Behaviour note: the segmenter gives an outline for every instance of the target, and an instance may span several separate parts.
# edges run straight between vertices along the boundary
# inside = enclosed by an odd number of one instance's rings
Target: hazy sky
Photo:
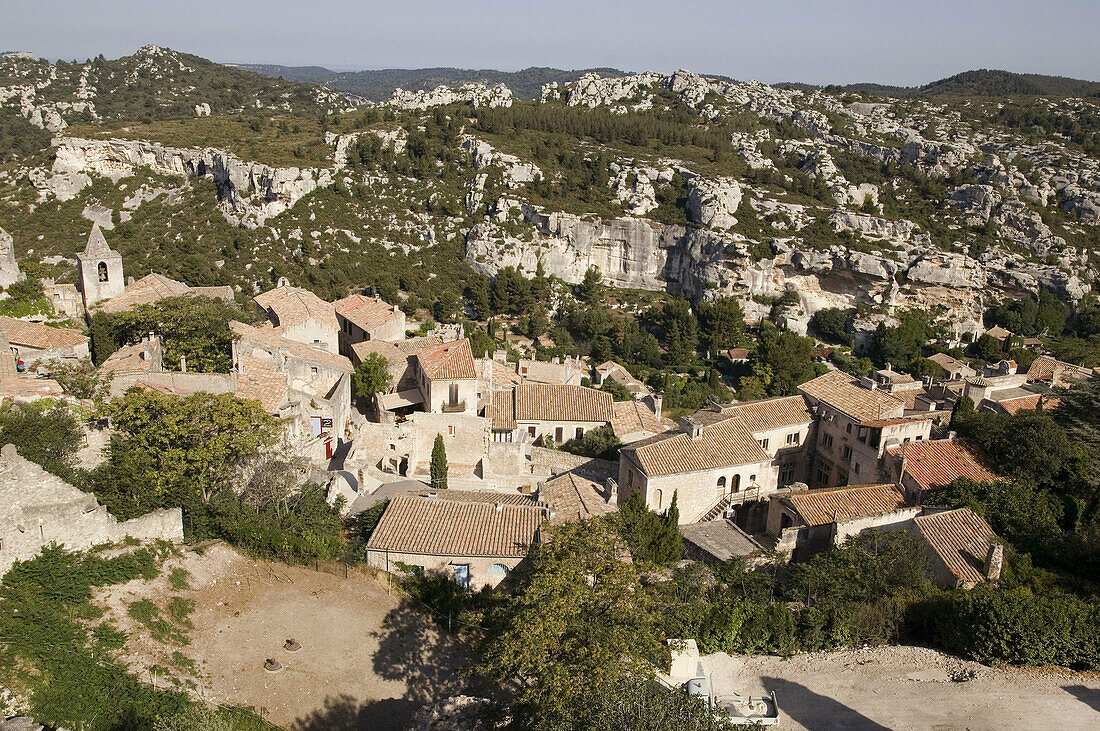
[[[29,50],[47,58],[84,59],[102,53],[111,58],[129,54],[149,42],[221,61],[313,65],[344,69],[444,66],[511,70],[538,65],[570,69],[600,66],[668,72],[680,68],[770,82],[794,80],[816,83],[875,82],[916,85],[972,68],[996,68],[1100,80],[1100,51],[1097,46],[1100,14],[1099,0],[1063,0],[1053,7],[1034,0],[773,0],[766,2],[667,0],[545,0],[538,2],[491,0],[299,1],[205,0],[71,0],[0,0],[0,50]]]

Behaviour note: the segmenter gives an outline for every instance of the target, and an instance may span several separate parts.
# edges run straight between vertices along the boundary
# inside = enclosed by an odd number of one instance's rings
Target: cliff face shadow
[[[767,690],[775,692],[781,718],[786,716],[806,727],[822,731],[828,730],[857,729],[861,731],[890,731],[889,727],[879,724],[845,705],[831,698],[814,692],[801,684],[780,678],[762,677],[761,681]]]

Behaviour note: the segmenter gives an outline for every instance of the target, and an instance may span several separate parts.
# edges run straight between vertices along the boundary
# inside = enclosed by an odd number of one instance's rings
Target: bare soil
[[[417,709],[434,700],[463,692],[464,684],[454,670],[469,661],[462,646],[437,628],[424,614],[401,603],[370,573],[353,571],[347,579],[302,568],[250,559],[219,542],[199,553],[188,550],[167,562],[161,577],[152,582],[134,582],[113,588],[97,598],[129,638],[123,659],[151,681],[154,666],[169,667],[171,653],[178,652],[195,662],[190,670],[177,663],[172,673],[205,701],[252,707],[272,723],[300,731],[335,731],[404,729]],[[154,642],[146,629],[126,614],[129,603],[146,597],[163,606],[172,595],[195,601],[187,646]],[[174,592],[166,579],[173,567],[188,570],[190,589]],[[303,646],[296,652],[287,652],[282,644],[291,637]],[[277,673],[266,672],[264,664],[269,657],[282,665]]]
[[[716,694],[760,695],[775,691],[781,716],[780,729],[1062,729],[1100,729],[1100,673],[1079,673],[1061,668],[992,668],[922,647],[897,646],[806,654],[787,659],[769,656],[731,657],[722,653],[703,657],[703,664]]]

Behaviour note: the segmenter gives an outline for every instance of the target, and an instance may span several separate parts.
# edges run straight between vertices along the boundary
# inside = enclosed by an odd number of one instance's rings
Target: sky
[[[149,42],[223,62],[323,66],[339,70],[444,66],[514,70],[534,65],[573,69],[607,66],[630,71],[690,69],[697,72],[770,82],[922,84],[969,69],[990,68],[1100,80],[1100,56],[1096,44],[1100,7],[1098,0],[1063,0],[1053,7],[1031,0],[774,0],[767,2],[680,0],[545,0],[536,3],[523,0],[395,0],[387,3],[370,0],[217,0],[69,0],[0,0],[0,50],[29,50],[43,57],[83,60],[101,53],[110,58],[127,55]]]

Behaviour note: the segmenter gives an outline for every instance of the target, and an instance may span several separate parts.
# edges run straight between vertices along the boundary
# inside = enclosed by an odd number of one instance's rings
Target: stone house
[[[839,371],[833,371],[802,384],[798,389],[816,411],[817,425],[810,476],[810,486],[819,487],[874,483],[879,480],[879,462],[888,447],[908,441],[929,439],[931,432],[932,420],[930,416],[906,416],[904,400],[881,389],[871,379],[859,379]]]
[[[552,508],[550,525],[558,525],[568,522],[591,519],[616,512],[616,497],[606,486],[579,473],[571,470],[550,479],[540,485],[538,493],[538,501]]]
[[[52,305],[54,312],[75,320],[84,318],[85,314],[82,297],[79,289],[72,283],[57,283],[51,279],[42,279],[43,293]]]
[[[814,416],[803,396],[795,396],[704,409],[683,420],[679,429],[626,445],[621,449],[618,488],[620,501],[635,492],[641,492],[651,510],[664,511],[670,506],[673,494],[677,494],[681,525],[711,520],[725,515],[738,505],[765,498],[783,484],[805,479],[807,446],[812,442]]]
[[[516,372],[522,381],[555,385],[569,385],[580,386],[585,373],[586,367],[584,362],[568,356],[564,359],[555,358],[550,361],[543,361],[521,358],[516,365]]]
[[[391,305],[376,297],[367,297],[358,293],[334,302],[335,313],[339,326],[340,351],[350,357],[352,344],[374,340],[393,341],[405,339],[406,325],[405,313],[395,305]]]
[[[965,363],[944,353],[937,353],[930,356],[928,359],[934,362],[946,371],[950,380],[964,380],[973,377],[977,375],[977,371]]]
[[[366,549],[368,565],[387,572],[397,572],[409,570],[443,574],[452,578],[465,589],[477,590],[484,586],[496,586],[526,558],[531,545],[539,540],[542,528],[552,511],[525,496],[445,490],[425,496],[404,494],[393,498],[368,541]]]
[[[1003,563],[1004,547],[987,522],[968,508],[931,512],[915,517],[911,526],[912,532],[922,539],[928,548],[935,583],[942,588],[962,588],[969,589],[984,581],[999,581]]]
[[[610,394],[582,386],[523,383],[511,390],[491,392],[488,414],[493,423],[493,440],[499,442],[552,442],[557,445],[582,438],[587,431],[604,426],[611,426],[614,418],[613,398]]]
[[[215,394],[234,392],[236,388],[236,373],[211,373],[175,371],[165,370],[163,362],[163,345],[159,337],[149,336],[136,343],[124,346],[107,358],[99,367],[99,373],[111,374],[110,394],[115,397],[123,396],[129,388],[136,386],[172,395],[184,396],[203,391]]]
[[[332,440],[345,437],[351,413],[351,375],[354,369],[348,359],[333,352],[313,347],[283,336],[278,330],[270,326],[255,327],[232,320],[229,327],[236,337],[233,344],[233,361],[238,397],[258,399],[268,412],[289,421],[292,435],[302,438],[320,438],[333,448]]]
[[[924,504],[932,492],[946,487],[956,480],[965,479],[981,482],[997,481],[1001,479],[992,469],[988,459],[976,444],[969,440],[952,438],[939,440],[912,441],[888,448],[884,465],[885,471],[895,483],[901,486],[908,500],[916,504]]]
[[[340,327],[333,304],[321,299],[311,291],[301,288],[283,285],[258,295],[253,299],[256,305],[282,337],[333,353],[338,353]]]
[[[66,398],[60,385],[52,379],[31,377],[19,372],[16,365],[14,351],[4,336],[0,333],[0,400],[27,403],[42,399],[62,399]]]
[[[75,362],[90,358],[89,338],[78,330],[51,326],[4,316],[0,316],[0,334],[7,340],[17,359],[25,362],[28,367],[36,361],[62,361]]]
[[[1060,361],[1050,356],[1039,356],[1032,363],[1026,375],[1027,381],[1047,384],[1054,387],[1068,388],[1078,381],[1096,376],[1098,372],[1097,370]]]
[[[232,288],[227,286],[192,287],[184,283],[156,273],[152,273],[126,285],[122,292],[110,299],[97,303],[93,309],[109,313],[116,313],[130,310],[140,305],[153,304],[165,298],[187,296],[200,296],[234,302],[234,293]]]
[[[42,469],[36,464],[19,456],[14,446],[9,444],[0,449],[0,575],[6,573],[16,561],[33,559],[47,544],[56,543],[72,550],[83,550],[100,543],[120,541],[128,537],[143,540],[161,539],[176,543],[183,542],[182,512],[179,508],[155,511],[134,519],[120,523],[89,493],[84,492]]]
[[[764,547],[729,518],[710,521],[683,526],[681,530],[683,541],[685,558],[716,566],[720,566],[735,556],[745,558],[748,566],[756,566],[764,561]]]
[[[676,428],[676,423],[654,412],[649,405],[650,401],[633,401],[613,402],[612,427],[617,437],[624,443],[629,443],[654,436]]]
[[[478,411],[479,386],[475,364],[469,340],[463,339],[429,347],[421,350],[415,356],[418,367],[417,380],[425,411],[436,413],[463,414],[477,415]]]
[[[793,488],[771,497],[767,519],[767,533],[777,539],[776,550],[791,552],[794,559],[801,560],[832,545],[840,545],[849,538],[871,528],[903,527],[921,512],[921,507],[909,504],[900,490],[893,484],[869,484],[856,486],[827,488],[811,490]]]

